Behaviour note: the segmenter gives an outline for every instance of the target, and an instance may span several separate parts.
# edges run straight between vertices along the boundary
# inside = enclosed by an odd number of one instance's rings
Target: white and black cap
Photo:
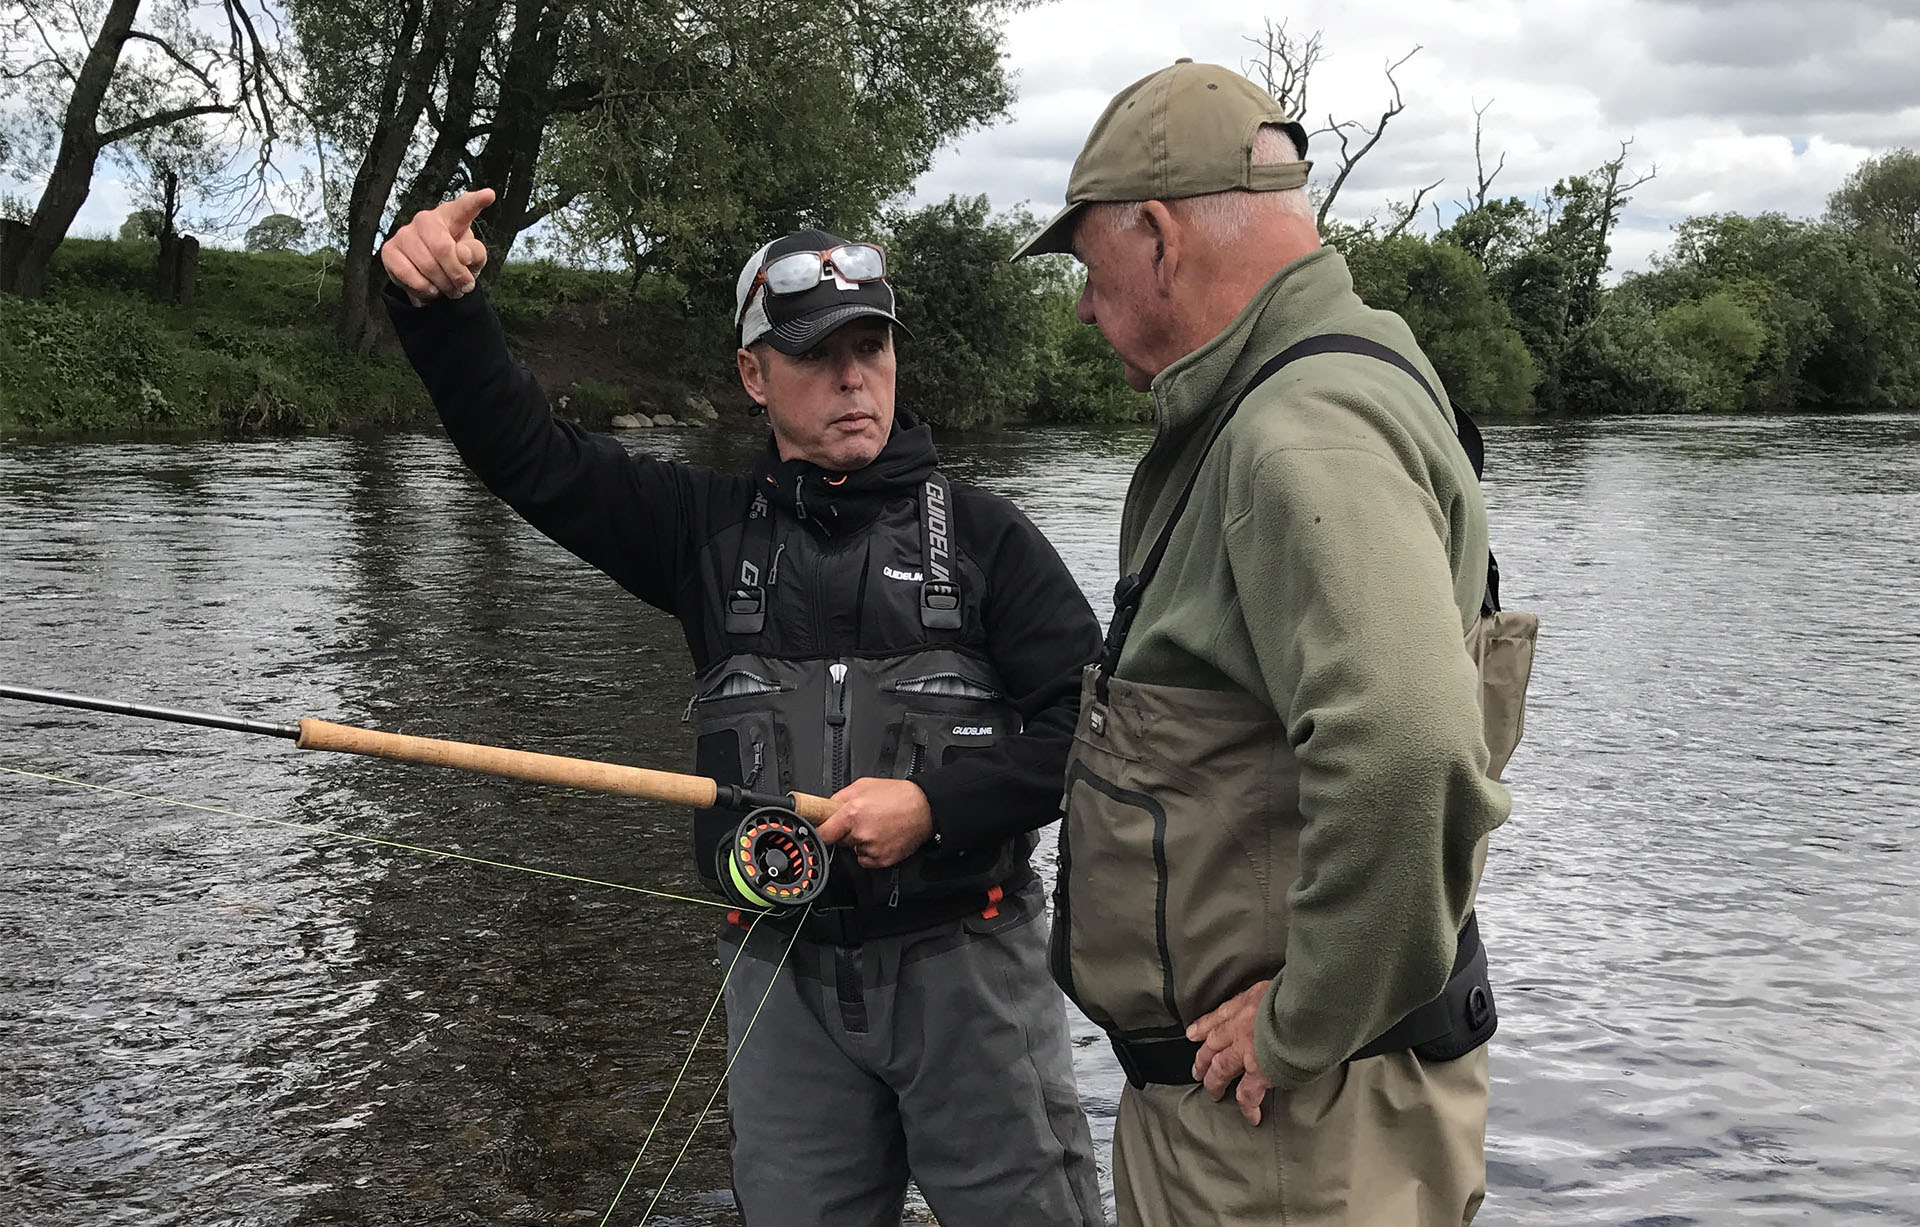
[[[848,241],[819,229],[803,229],[761,246],[744,264],[736,284],[735,318],[740,320],[740,346],[745,347],[762,338],[782,353],[797,356],[811,350],[833,331],[856,319],[870,317],[885,319],[904,332],[905,328],[895,315],[895,295],[887,280],[853,283],[829,272],[813,289],[788,294],[770,294],[764,284],[756,285],[759,272],[771,261],[795,252],[824,251],[846,245]]]

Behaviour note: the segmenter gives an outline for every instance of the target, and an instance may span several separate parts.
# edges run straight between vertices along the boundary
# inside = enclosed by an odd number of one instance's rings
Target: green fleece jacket
[[[1274,1085],[1294,1088],[1320,1077],[1443,987],[1476,885],[1476,845],[1509,815],[1509,793],[1488,775],[1474,664],[1462,641],[1481,604],[1488,550],[1484,503],[1451,421],[1408,374],[1376,358],[1337,353],[1297,361],[1266,382],[1242,406],[1216,445],[1130,634],[1117,676],[1144,683],[1243,691],[1267,703],[1283,722],[1298,759],[1302,870],[1288,891],[1289,932],[1256,1028],[1256,1056]],[[1152,387],[1159,432],[1131,482],[1120,535],[1123,571],[1137,571],[1201,457],[1214,425],[1264,360],[1308,336],[1344,332],[1380,341],[1410,359],[1438,390],[1441,384],[1400,317],[1362,304],[1341,255],[1325,247],[1281,269],[1220,336],[1161,372]]]

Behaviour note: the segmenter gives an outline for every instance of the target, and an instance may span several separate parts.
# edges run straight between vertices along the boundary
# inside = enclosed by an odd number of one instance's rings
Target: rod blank
[[[227,730],[297,740],[300,735],[299,724],[280,724],[205,713],[158,707],[17,686],[0,685],[0,698],[5,698]]]

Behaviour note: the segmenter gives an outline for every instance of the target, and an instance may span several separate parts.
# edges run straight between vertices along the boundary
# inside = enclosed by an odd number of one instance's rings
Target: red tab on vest
[[[989,888],[987,895],[988,906],[982,910],[981,915],[983,919],[992,919],[997,917],[999,913],[998,903],[1004,898],[1003,887],[996,885]]]

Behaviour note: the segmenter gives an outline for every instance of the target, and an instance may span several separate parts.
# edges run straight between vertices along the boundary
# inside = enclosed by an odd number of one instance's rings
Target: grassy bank
[[[46,296],[35,302],[0,294],[0,432],[17,436],[324,431],[429,422],[432,409],[416,377],[390,344],[364,360],[341,351],[331,326],[341,289],[338,261],[326,254],[252,253],[203,249],[194,303],[184,307],[152,301],[154,248],[151,244],[73,238],[60,248]],[[737,387],[645,358],[650,346],[673,343],[658,327],[635,326],[636,315],[670,326],[680,314],[661,287],[634,288],[616,275],[523,261],[505,266],[492,294],[520,356],[555,397],[567,396],[567,415],[598,426],[623,412],[678,413],[691,393],[709,394],[723,410],[742,408]],[[712,375],[727,375],[731,368],[716,358]]]

